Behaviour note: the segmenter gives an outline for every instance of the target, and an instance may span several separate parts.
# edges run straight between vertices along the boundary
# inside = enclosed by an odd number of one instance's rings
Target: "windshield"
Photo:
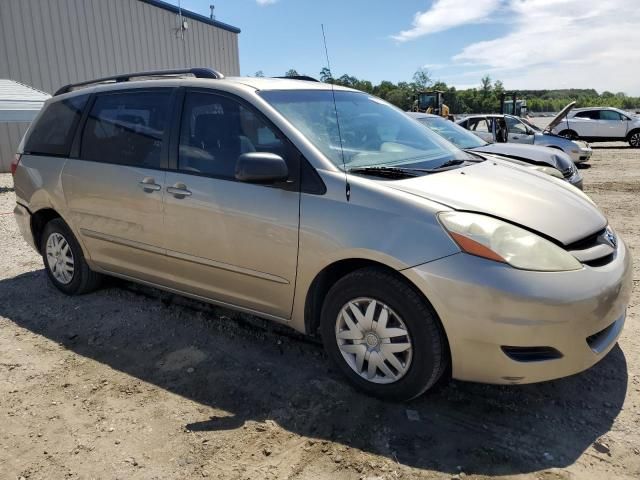
[[[259,94],[267,101],[314,144],[334,164],[342,170],[344,153],[344,165],[347,170],[364,167],[399,166],[417,168],[436,168],[452,160],[468,160],[469,156],[431,131],[420,126],[400,110],[380,99],[361,92],[335,91],[335,110],[332,90],[292,90],[288,91],[264,91]],[[338,113],[339,129],[336,120],[336,108]]]
[[[540,132],[542,131],[539,127],[529,121],[524,118],[519,118],[520,121],[535,131]]]
[[[474,134],[462,127],[449,120],[438,117],[421,117],[415,119],[461,149],[471,149],[486,146],[486,142]]]

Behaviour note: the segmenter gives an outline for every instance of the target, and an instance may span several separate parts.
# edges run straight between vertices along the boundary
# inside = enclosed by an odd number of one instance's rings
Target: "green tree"
[[[333,77],[329,68],[327,67],[323,67],[320,72],[320,79],[322,82],[329,83],[333,83]]]
[[[265,76],[262,70],[258,70],[254,75],[254,77],[263,77]]]
[[[292,77],[299,76],[299,73],[294,69],[289,69],[285,74],[286,77]]]
[[[491,78],[488,74],[481,79],[481,89],[482,95],[486,97],[487,96],[491,93],[493,87],[492,86]]]
[[[416,92],[423,91],[430,87],[433,83],[430,75],[429,74],[428,70],[424,68],[420,68],[415,72],[413,76],[412,89]]]

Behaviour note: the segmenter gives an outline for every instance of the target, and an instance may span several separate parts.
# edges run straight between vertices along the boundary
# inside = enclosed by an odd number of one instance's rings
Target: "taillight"
[[[10,166],[10,170],[12,175],[15,175],[17,168],[21,158],[21,154],[16,154],[15,153],[14,158]]]

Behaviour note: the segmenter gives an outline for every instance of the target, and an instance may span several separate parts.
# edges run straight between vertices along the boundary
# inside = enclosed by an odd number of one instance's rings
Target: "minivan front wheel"
[[[347,275],[337,282],[328,293],[323,306],[321,318],[321,331],[325,348],[332,359],[352,383],[361,390],[384,399],[399,400],[408,400],[421,394],[436,383],[448,366],[448,351],[442,329],[430,305],[404,281],[395,275],[376,268],[365,268]]]
[[[54,286],[64,293],[70,295],[76,295],[89,292],[97,288],[101,280],[101,275],[91,270],[85,260],[80,246],[67,224],[60,218],[56,218],[47,223],[43,231],[41,239],[41,251],[47,275]]]

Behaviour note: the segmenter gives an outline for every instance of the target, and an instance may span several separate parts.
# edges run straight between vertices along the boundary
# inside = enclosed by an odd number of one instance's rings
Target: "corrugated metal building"
[[[14,81],[0,78],[0,172],[9,171],[10,163],[15,152],[15,148],[26,131],[29,125],[50,95]]]
[[[187,30],[182,29],[177,7],[159,0],[0,0],[0,79],[10,79],[46,92],[52,93],[63,85],[125,72],[201,66],[214,68],[227,75],[240,75],[237,28],[182,9],[182,20],[187,22]],[[0,157],[0,171],[7,171],[7,159]],[[14,151],[18,144],[8,146]]]

